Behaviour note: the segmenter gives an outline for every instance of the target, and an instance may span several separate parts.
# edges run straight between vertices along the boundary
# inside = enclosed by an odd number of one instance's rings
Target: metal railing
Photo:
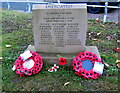
[[[106,22],[107,17],[108,13],[108,8],[120,8],[119,6],[108,6],[108,2],[105,2],[105,6],[97,5],[86,5],[89,7],[102,7],[100,8],[104,7],[105,8],[104,13],[103,22]]]
[[[47,2],[42,2],[45,0],[1,0],[0,2],[7,2],[8,9],[10,9],[10,3],[8,2],[27,2],[28,7],[28,11],[26,12],[32,12],[30,11],[31,7],[29,3],[49,3]],[[103,8],[101,7],[105,8],[104,13],[103,22],[106,22],[107,17],[108,13],[108,8],[120,8],[119,6],[108,6],[108,2],[105,2],[105,6],[101,5],[86,5],[89,7],[99,7]],[[58,0],[58,4],[60,4],[60,0]]]

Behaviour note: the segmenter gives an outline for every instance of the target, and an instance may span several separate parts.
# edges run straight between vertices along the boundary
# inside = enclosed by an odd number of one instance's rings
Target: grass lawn
[[[44,65],[42,71],[35,75],[31,76],[21,77],[11,70],[16,59],[27,47],[29,44],[33,44],[32,22],[32,14],[21,13],[19,12],[7,10],[4,10],[0,13],[3,15],[2,20],[2,44],[0,44],[0,47],[2,47],[2,55],[0,55],[0,57],[3,57],[3,61],[1,62],[0,63],[1,64],[2,63],[2,66],[0,64],[0,70],[2,69],[2,81],[3,79],[2,86],[2,91],[53,91],[118,91],[118,69],[116,66],[115,62],[118,56],[118,53],[112,49],[117,47],[118,31],[118,24],[110,22],[104,23],[96,23],[95,20],[88,20],[88,28],[86,45],[93,45],[98,47],[100,54],[102,58],[106,63],[110,65],[111,66],[105,69],[104,68],[104,73],[98,79],[94,80],[92,79],[88,80],[77,76],[72,69],[72,67],[62,66],[61,65],[57,72],[55,72],[51,73],[47,71],[47,68],[52,67],[49,65]],[[63,85],[67,82],[71,83],[65,86]],[[6,47],[6,45],[11,45],[11,47]]]

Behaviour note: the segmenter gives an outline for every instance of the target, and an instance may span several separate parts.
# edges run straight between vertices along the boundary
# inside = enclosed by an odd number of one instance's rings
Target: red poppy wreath
[[[29,51],[31,55],[31,56],[24,60],[22,57],[23,56],[19,56],[14,64],[15,70],[16,70],[16,74],[19,74],[21,78],[22,77],[26,75],[30,76],[31,75],[38,73],[40,70],[41,72],[42,64],[43,66],[42,58],[38,53],[31,51]]]
[[[98,77],[99,75],[100,77],[100,73],[93,71],[93,69],[95,62],[100,63],[102,63],[100,58],[97,57],[96,54],[91,53],[93,52],[84,51],[86,52],[81,52],[74,58],[72,64],[74,72],[75,70],[75,74],[77,74],[79,76],[89,79],[97,79]]]

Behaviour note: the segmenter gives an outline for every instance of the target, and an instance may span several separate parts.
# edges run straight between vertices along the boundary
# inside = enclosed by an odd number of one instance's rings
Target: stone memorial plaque
[[[86,4],[50,4],[40,5],[36,4],[38,5],[33,5],[33,28],[34,38],[35,48],[37,52],[54,53],[77,53],[81,51],[85,51],[85,44],[87,28],[87,11]]]

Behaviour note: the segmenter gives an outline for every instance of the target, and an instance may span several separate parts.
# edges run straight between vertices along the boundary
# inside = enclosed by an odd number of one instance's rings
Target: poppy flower
[[[60,66],[58,66],[55,64],[54,63],[54,67],[51,68],[54,69],[56,72],[59,67]]]
[[[55,69],[51,68],[47,70],[50,72],[53,72],[54,70]]]
[[[66,58],[59,58],[59,63],[60,65],[64,65],[67,64]]]
[[[50,72],[56,71],[54,72],[56,72],[59,67],[59,65],[58,67],[55,63],[54,66],[51,68],[47,70]]]

